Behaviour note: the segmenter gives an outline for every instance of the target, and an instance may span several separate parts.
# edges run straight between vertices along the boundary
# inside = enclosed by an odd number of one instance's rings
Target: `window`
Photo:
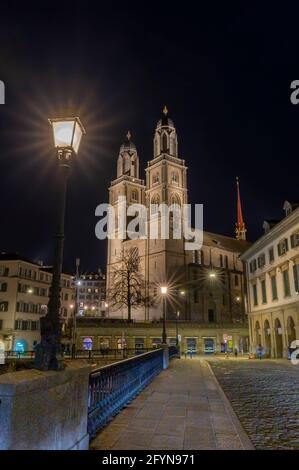
[[[275,257],[274,256],[274,249],[272,246],[269,250],[269,261],[270,263],[274,261]]]
[[[214,321],[214,311],[213,309],[209,309],[208,312],[208,321],[209,323],[213,323]]]
[[[151,201],[151,214],[157,214],[159,210],[160,199],[158,195],[157,195],[153,197]]]
[[[254,306],[257,306],[258,304],[257,288],[257,286],[255,283],[252,287],[253,291],[253,296]]]
[[[223,267],[223,256],[224,255],[220,254],[220,267]]]
[[[228,268],[228,256],[226,255],[224,256],[225,264],[225,268]]]
[[[138,202],[138,192],[135,190],[133,190],[131,194],[131,201],[136,202]]]
[[[168,148],[168,145],[167,136],[165,132],[162,137],[162,151],[167,152]]]
[[[194,303],[198,303],[199,299],[198,293],[198,289],[195,289],[194,292]]]
[[[172,183],[178,184],[179,182],[179,176],[177,172],[173,172],[172,174],[172,178],[171,179]]]
[[[235,286],[238,287],[239,285],[239,276],[237,275],[235,275]]]
[[[0,283],[0,292],[6,292],[7,290],[7,283]]]
[[[264,253],[262,254],[258,257],[258,267],[261,268],[265,265],[265,255]]]
[[[152,178],[152,183],[154,184],[158,184],[159,182],[159,173],[155,173]]]
[[[0,276],[7,277],[9,274],[9,268],[8,268],[4,266],[0,266]]]
[[[0,319],[0,330],[4,329],[3,328],[3,321],[4,320]]]
[[[15,320],[15,330],[20,330],[22,325],[22,320]]]
[[[36,321],[31,321],[31,329],[32,331],[36,331],[38,328],[38,322]]]
[[[295,264],[293,267],[294,284],[295,289],[296,293],[299,293],[299,264]]]
[[[262,281],[261,279],[261,284],[262,298],[262,302],[263,304],[267,303],[267,298],[266,287],[266,283],[264,279]]]
[[[281,256],[288,252],[288,239],[284,238],[286,239],[281,240],[278,245],[277,247],[278,251],[278,255]]]
[[[291,247],[294,248],[299,246],[299,232],[295,232],[297,233],[292,234],[290,238],[291,240]]]
[[[1,301],[0,304],[0,312],[7,312],[8,310],[8,302],[6,301]]]
[[[66,293],[64,297],[64,300],[67,301],[68,299],[68,293]]]
[[[257,264],[255,259],[251,261],[249,267],[250,265],[250,273],[254,273],[255,272],[257,268]]]
[[[201,264],[201,252],[200,250],[196,250],[195,252],[194,250],[194,262],[197,264]]]
[[[272,299],[273,301],[278,299],[277,287],[277,283],[276,276],[274,275],[272,276],[271,277],[271,283],[272,295]]]
[[[290,296],[290,287],[289,276],[289,272],[287,269],[282,272],[283,277],[284,295],[285,297]]]

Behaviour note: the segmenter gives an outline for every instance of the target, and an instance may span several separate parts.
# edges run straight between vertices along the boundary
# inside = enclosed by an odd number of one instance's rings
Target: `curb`
[[[224,403],[226,409],[231,419],[233,425],[238,435],[244,450],[255,450],[255,449],[248,435],[239,420],[228,399],[218,381],[213,371],[213,370],[208,361],[204,360],[202,361],[207,365],[213,379],[216,384]]]

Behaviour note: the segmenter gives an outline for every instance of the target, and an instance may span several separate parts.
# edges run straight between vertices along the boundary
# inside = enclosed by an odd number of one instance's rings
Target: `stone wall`
[[[4,374],[0,376],[0,450],[74,450],[88,449],[89,437],[87,433],[88,387],[90,367],[81,361],[68,362],[65,370],[57,372],[52,371],[46,372],[35,370],[30,370]]]

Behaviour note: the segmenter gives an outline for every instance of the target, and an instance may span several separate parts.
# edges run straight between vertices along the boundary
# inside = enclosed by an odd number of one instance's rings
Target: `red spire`
[[[236,231],[236,238],[239,240],[246,240],[246,229],[245,224],[243,218],[241,201],[240,192],[239,182],[239,178],[238,177],[236,178],[237,184],[237,216]]]

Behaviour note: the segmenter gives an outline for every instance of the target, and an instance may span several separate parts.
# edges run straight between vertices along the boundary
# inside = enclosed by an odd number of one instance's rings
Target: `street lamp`
[[[57,156],[59,169],[59,181],[57,187],[59,200],[57,218],[57,231],[55,237],[52,277],[47,314],[40,319],[41,341],[36,349],[35,368],[42,370],[58,370],[63,368],[61,361],[61,348],[60,337],[61,333],[60,318],[60,307],[61,275],[63,259],[65,208],[68,175],[73,155],[78,153],[79,148],[82,137],[85,132],[83,125],[78,117],[48,119],[53,129],[54,144]]]
[[[216,278],[216,273],[212,271],[209,273],[209,277],[212,279]]]
[[[166,344],[167,340],[166,327],[166,297],[168,289],[168,287],[164,285],[160,287],[163,301],[163,321],[162,340],[162,344]]]

